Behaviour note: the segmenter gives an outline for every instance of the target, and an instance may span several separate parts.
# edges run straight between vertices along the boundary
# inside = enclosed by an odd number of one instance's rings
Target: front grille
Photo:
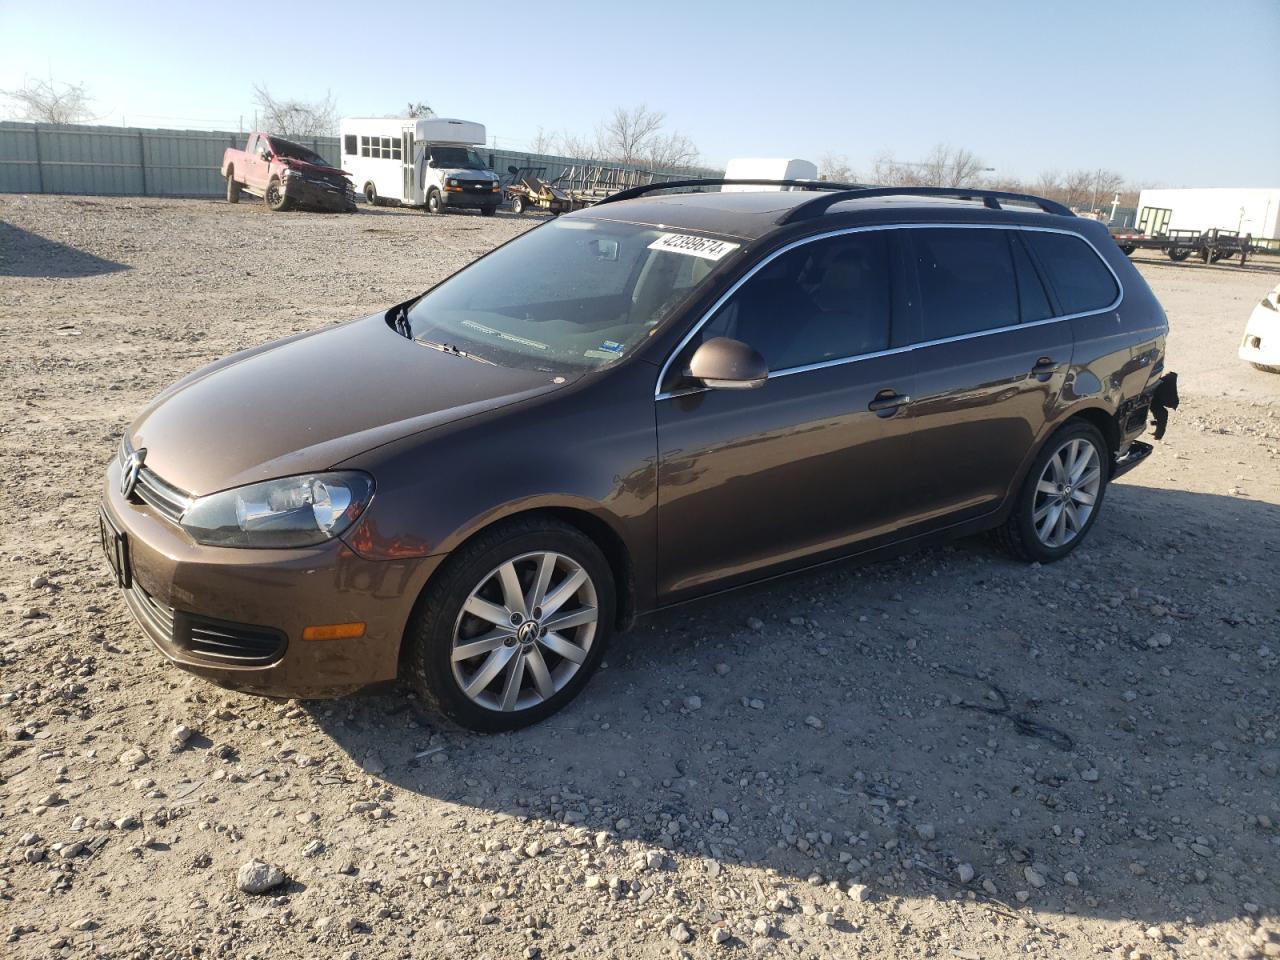
[[[149,631],[193,659],[218,664],[245,666],[259,666],[271,664],[280,659],[287,645],[287,638],[282,632],[274,629],[219,620],[173,609],[161,603],[144,590],[134,579],[126,591],[132,611]]]
[[[138,480],[134,489],[132,499],[146,504],[166,519],[176,524],[191,502],[191,498],[182,491],[164,481],[147,467],[143,466],[139,471]]]

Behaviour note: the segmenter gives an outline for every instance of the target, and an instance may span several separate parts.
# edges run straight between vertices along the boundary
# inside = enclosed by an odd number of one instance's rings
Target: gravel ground
[[[1058,566],[1020,566],[980,539],[873,566],[838,566],[652,616],[615,642],[606,667],[576,704],[537,729],[487,738],[442,727],[393,688],[326,703],[277,702],[229,693],[168,668],[131,622],[95,546],[97,484],[125,424],[151,395],[188,370],[241,347],[355,316],[406,298],[534,221],[363,209],[358,215],[268,214],[259,205],[137,199],[0,196],[0,464],[8,522],[0,528],[0,898],[6,957],[593,957],[1247,957],[1280,955],[1280,380],[1234,358],[1247,313],[1280,274],[1273,261],[1238,267],[1139,261],[1171,317],[1170,368],[1180,371],[1183,405],[1154,457],[1114,486],[1088,544]]]

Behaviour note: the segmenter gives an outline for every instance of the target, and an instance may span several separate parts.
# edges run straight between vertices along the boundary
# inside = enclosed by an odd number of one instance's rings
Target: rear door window
[[[922,341],[939,340],[1018,324],[1020,317],[1017,279],[1006,231],[997,229],[950,228],[926,228],[907,231],[913,246],[922,310]]]
[[[1100,311],[1105,309],[1115,302],[1119,292],[1115,278],[1093,247],[1080,237],[1071,234],[1029,230],[1022,233],[1043,267],[1060,304],[1062,313],[1067,315]]]

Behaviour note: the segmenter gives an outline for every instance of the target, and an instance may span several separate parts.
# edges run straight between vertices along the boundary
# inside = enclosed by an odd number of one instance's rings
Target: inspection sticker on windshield
[[[710,238],[672,233],[665,233],[649,245],[649,249],[685,254],[713,261],[717,261],[737,249],[740,245]]]

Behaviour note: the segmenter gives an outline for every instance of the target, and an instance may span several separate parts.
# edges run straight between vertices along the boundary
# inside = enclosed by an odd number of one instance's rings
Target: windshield
[[[453,168],[475,170],[484,170],[488,168],[476,151],[470,148],[458,146],[438,146],[432,145],[430,149],[431,160],[430,165],[435,168]]]
[[[285,140],[271,138],[270,142],[273,154],[280,157],[286,157],[321,166],[329,166],[329,162],[313,151],[295,143]]]
[[[594,369],[619,360],[648,337],[724,260],[731,259],[739,244],[640,225],[570,218],[550,222],[500,248],[426,293],[407,313],[412,338],[448,347],[503,365],[560,372]]]

